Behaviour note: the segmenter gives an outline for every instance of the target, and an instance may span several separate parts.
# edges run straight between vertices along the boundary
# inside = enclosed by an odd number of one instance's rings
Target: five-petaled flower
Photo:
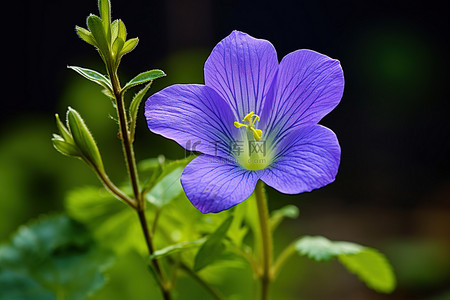
[[[195,84],[172,85],[153,95],[146,101],[145,114],[150,130],[175,141],[185,148],[196,143],[196,149],[191,149],[202,153],[187,165],[181,177],[181,182],[187,196],[194,206],[204,213],[223,211],[241,202],[251,195],[258,180],[262,180],[268,185],[283,193],[294,194],[305,192],[324,186],[334,181],[340,162],[340,147],[334,132],[318,124],[323,117],[336,107],[342,97],[344,86],[344,77],[339,61],[310,50],[299,50],[286,55],[279,64],[275,49],[270,42],[252,37],[239,31],[234,31],[213,49],[204,66],[205,85]]]

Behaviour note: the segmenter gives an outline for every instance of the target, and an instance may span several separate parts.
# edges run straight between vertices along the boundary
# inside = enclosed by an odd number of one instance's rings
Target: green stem
[[[262,271],[260,275],[261,283],[261,300],[267,300],[268,298],[269,285],[272,278],[271,274],[272,254],[272,239],[271,232],[269,226],[269,216],[267,202],[264,185],[263,181],[258,181],[256,186],[255,193],[257,204],[259,220],[260,227],[261,233],[262,255]]]
[[[108,66],[108,71],[111,81],[116,104],[123,150],[128,171],[136,204],[135,209],[138,215],[146,242],[149,254],[151,255],[154,253],[154,249],[152,241],[152,237],[149,231],[145,213],[145,203],[144,198],[140,192],[139,181],[133,147],[130,137],[126,112],[124,105],[123,94],[117,74],[113,67]],[[169,291],[167,287],[164,275],[160,266],[157,260],[153,258],[152,263],[157,274],[160,280],[160,286],[163,297],[165,300],[169,300],[171,299]]]
[[[282,251],[274,263],[272,273],[275,279],[278,275],[281,269],[290,257],[294,254],[295,254],[295,244],[296,240]]]

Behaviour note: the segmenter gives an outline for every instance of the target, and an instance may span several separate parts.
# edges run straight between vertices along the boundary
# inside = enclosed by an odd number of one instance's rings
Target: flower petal
[[[280,142],[277,155],[274,161],[270,167],[266,169],[261,179],[267,184],[272,187],[283,193],[290,194],[295,194],[310,191],[324,186],[334,181],[340,162],[340,147],[336,135],[329,129],[320,125],[315,125],[301,128],[291,132]]]
[[[338,60],[334,60],[326,56],[311,50],[299,50],[289,54],[283,58],[280,64],[276,86],[274,91],[275,95],[266,101],[264,110],[271,113],[269,124],[267,130],[272,137],[276,135],[279,140],[288,131],[296,127],[312,125],[316,124],[338,104],[342,96],[344,87],[344,78],[342,69]]]
[[[243,201],[249,197],[253,191],[257,182],[260,177],[262,172],[247,171],[238,166],[234,161],[208,155],[200,155],[188,164],[183,171],[181,178],[181,182],[186,195],[193,205],[203,213],[218,212],[225,210]]]
[[[278,68],[278,61],[276,51],[272,44],[268,40],[257,39],[238,31],[233,31],[230,35],[221,41],[213,50],[206,62],[204,68],[205,84],[215,89],[229,104],[233,109],[235,113],[235,118],[239,121],[243,119],[245,115],[252,111],[259,116],[261,113],[267,93]]]
[[[234,127],[234,117],[230,107],[213,89],[203,85],[185,84],[187,85],[173,85],[151,96],[145,103],[145,115],[150,130],[167,138],[173,139],[183,147],[188,150],[226,157],[230,156],[230,146],[239,133],[238,129]]]

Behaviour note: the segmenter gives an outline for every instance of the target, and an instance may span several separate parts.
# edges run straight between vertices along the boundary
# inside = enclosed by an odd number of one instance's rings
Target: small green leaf
[[[147,85],[134,96],[131,102],[129,107],[130,125],[130,136],[132,141],[134,141],[135,130],[137,119],[139,107],[142,100],[149,89],[152,83],[152,81],[150,81]]]
[[[130,52],[137,46],[139,39],[137,38],[133,38],[131,39],[126,41],[120,53],[120,56],[122,56]]]
[[[58,114],[55,114],[56,121],[57,127],[61,136],[63,140],[69,143],[73,144],[73,138],[69,131],[64,125],[61,121]]]
[[[353,243],[347,242],[333,242],[326,238],[321,236],[306,236],[301,238],[297,241],[295,245],[295,249],[299,254],[304,255],[311,259],[318,261],[325,261],[330,260],[338,255],[343,254],[354,254],[360,252],[364,247]]]
[[[87,29],[77,26],[76,25],[76,30],[79,37],[89,44],[90,44],[97,47],[96,41],[95,40],[91,33]]]
[[[85,123],[78,112],[73,109],[69,106],[67,114],[67,122],[75,144],[81,152],[84,158],[92,164],[98,171],[103,172],[104,170],[102,160],[97,146],[93,137]]]
[[[371,248],[365,248],[361,251],[354,254],[342,254],[338,255],[338,260],[351,272],[357,275],[361,281],[365,282],[368,287],[378,292],[386,293],[390,293],[395,289],[396,281],[392,267],[387,260],[385,256],[376,250]]]
[[[75,66],[68,66],[68,67],[89,80],[90,80],[102,86],[107,89],[112,93],[112,88],[110,82],[110,81],[107,77],[100,73],[94,70],[89,69]]]
[[[106,34],[103,24],[102,19],[95,15],[91,14],[88,18],[87,20],[87,24],[89,29],[95,40],[98,48],[102,57],[105,61],[106,63],[106,59],[109,59],[109,40]]]
[[[126,27],[124,23],[121,19],[118,19],[118,32],[117,36],[121,38],[122,40],[126,41],[127,34]]]
[[[155,69],[156,70],[152,70],[141,73],[128,82],[123,88],[123,91],[140,84],[143,84],[153,80],[167,75],[161,70]]]
[[[62,154],[67,156],[76,157],[81,157],[81,154],[77,147],[72,144],[65,142],[62,137],[57,135],[53,135],[55,136],[52,139],[53,145],[56,150]]]
[[[368,287],[380,292],[389,293],[394,290],[396,283],[395,277],[391,266],[383,254],[374,249],[349,242],[334,242],[320,236],[305,236],[297,241],[295,245],[295,250],[300,254],[317,261],[323,261],[330,260],[335,257],[351,272],[357,275]]]
[[[120,57],[120,52],[122,49],[124,45],[124,41],[121,37],[117,37],[114,42],[112,46],[112,54],[114,58],[115,56],[116,62],[116,63],[119,61]]]
[[[150,257],[151,260],[156,259],[158,259],[174,253],[178,253],[201,245],[206,241],[206,237],[201,239],[193,241],[189,241],[183,242],[169,246],[159,250],[155,251]]]
[[[289,218],[294,219],[298,217],[299,213],[299,211],[297,207],[293,205],[287,205],[275,211],[271,212],[270,223],[271,230],[274,231],[284,218]]]
[[[181,194],[183,190],[180,182],[180,178],[183,171],[183,167],[178,167],[159,180],[153,187],[150,192],[146,194],[146,198],[149,202],[158,207],[162,207],[166,205]]]
[[[111,252],[100,247],[92,238],[87,230],[80,224],[63,215],[56,215],[43,218],[21,227],[14,235],[9,243],[0,247],[0,299],[57,299],[79,300],[86,299],[106,283],[105,272],[113,263],[114,257]]]
[[[218,258],[222,253],[224,251],[223,240],[226,236],[233,219],[231,215],[210,235],[205,243],[201,247],[198,251],[195,257],[194,266],[194,271],[198,272]]]
[[[110,28],[111,20],[111,10],[110,1],[108,0],[99,0],[98,3],[100,15],[103,25],[107,38],[108,41],[111,40],[111,32]]]

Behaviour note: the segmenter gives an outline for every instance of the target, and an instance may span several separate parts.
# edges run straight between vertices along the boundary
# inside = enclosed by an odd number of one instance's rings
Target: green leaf
[[[104,273],[112,264],[114,260],[112,253],[98,246],[83,226],[64,215],[57,215],[40,219],[20,228],[14,235],[9,243],[0,247],[0,299],[57,299],[80,300],[85,299],[103,286],[106,281]]]
[[[158,259],[172,254],[177,253],[197,247],[203,244],[206,240],[206,238],[204,238],[197,240],[193,241],[189,241],[183,242],[166,247],[162,249],[156,251],[151,255],[149,259],[153,260],[154,259]]]
[[[130,136],[132,141],[134,141],[135,131],[139,107],[142,100],[149,89],[153,81],[149,81],[151,82],[149,83],[134,96],[131,102],[129,107],[130,125]]]
[[[136,213],[105,190],[105,188],[88,186],[70,191],[65,198],[65,208],[70,217],[86,225],[93,234],[96,240],[103,246],[113,250],[119,254],[123,254],[133,248],[146,251],[145,239],[141,238],[142,234]]]
[[[64,125],[61,121],[58,114],[55,114],[56,121],[57,127],[61,136],[63,140],[69,143],[74,144],[73,138],[69,131]]]
[[[104,172],[104,169],[100,153],[93,137],[79,113],[70,107],[69,106],[67,113],[67,122],[72,136],[75,144],[81,152],[84,158],[92,164],[96,168],[101,172]]]
[[[298,217],[299,213],[299,211],[297,207],[293,205],[287,205],[275,211],[274,210],[271,214],[270,221],[270,227],[273,232],[277,227],[283,220],[285,218],[289,218],[294,219]]]
[[[79,37],[89,44],[90,44],[97,47],[97,45],[95,40],[92,34],[87,29],[77,26],[76,25],[76,30]]]
[[[109,40],[104,28],[102,20],[97,16],[92,14],[88,17],[87,22],[87,24],[89,29],[95,40],[98,48],[102,57],[105,61],[106,62],[109,57]]]
[[[55,149],[64,155],[74,157],[81,157],[81,154],[77,147],[72,144],[65,142],[61,136],[55,135],[52,139],[52,142]]]
[[[128,82],[123,88],[123,92],[124,91],[128,89],[137,85],[143,84],[158,78],[166,76],[166,75],[162,70],[154,69],[156,70],[152,70],[141,73]]]
[[[320,236],[305,236],[297,241],[295,245],[295,250],[300,254],[317,261],[323,261],[330,260],[335,257],[351,272],[357,275],[368,287],[380,292],[389,293],[394,290],[396,283],[395,277],[391,266],[384,255],[374,249],[349,242],[334,242]]]
[[[233,219],[231,215],[210,235],[205,243],[201,247],[198,251],[195,257],[194,266],[194,271],[198,272],[218,258],[222,253],[224,251],[223,240],[226,236],[229,228],[230,228]]]
[[[133,38],[131,39],[126,41],[120,53],[120,56],[122,56],[130,52],[137,46],[139,39],[137,38]]]
[[[112,46],[112,54],[116,61],[116,65],[120,58],[120,52],[122,49],[124,45],[124,41],[121,37],[117,37],[114,42]]]
[[[69,66],[67,67],[75,71],[87,79],[92,81],[102,86],[112,93],[112,87],[108,78],[102,74],[94,70],[89,69],[75,66]]]
[[[365,282],[368,287],[378,292],[386,293],[390,293],[395,289],[396,281],[392,267],[389,263],[385,256],[376,250],[371,248],[365,248],[361,251],[354,254],[342,254],[338,255],[338,260],[351,272],[357,275],[361,281]]]
[[[333,242],[326,238],[321,236],[306,236],[299,239],[295,244],[295,250],[300,254],[306,256],[311,259],[318,261],[325,261],[330,260],[338,255],[343,254],[354,254],[362,251],[364,247],[353,243],[347,242]]]
[[[166,205],[181,194],[183,190],[181,185],[180,178],[183,171],[183,167],[178,167],[160,179],[146,195],[146,199],[151,203],[157,207],[162,207]]]
[[[111,39],[111,32],[110,28],[111,20],[111,12],[110,1],[108,0],[99,0],[98,3],[100,15],[103,25],[107,38],[108,41],[112,40]]]

